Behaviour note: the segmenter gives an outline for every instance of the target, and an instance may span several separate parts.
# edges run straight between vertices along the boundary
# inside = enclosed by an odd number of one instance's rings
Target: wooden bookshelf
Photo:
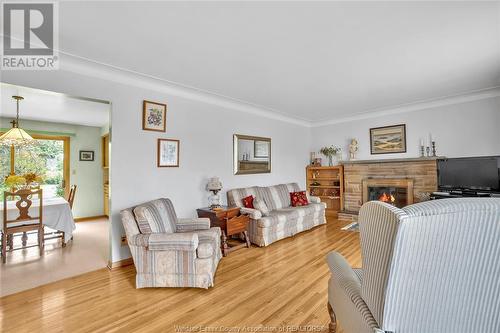
[[[339,211],[343,209],[343,195],[344,191],[343,170],[343,165],[338,165],[336,166],[314,167],[310,166],[306,167],[306,178],[307,190],[310,195],[319,197],[327,206],[326,214],[330,216],[337,216]]]

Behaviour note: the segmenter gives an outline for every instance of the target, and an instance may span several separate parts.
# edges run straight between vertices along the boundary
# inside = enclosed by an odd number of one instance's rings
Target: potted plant
[[[333,166],[333,156],[336,156],[340,151],[341,153],[341,148],[333,145],[329,147],[324,147],[320,149],[320,153],[321,153],[327,157],[329,162],[329,166]]]

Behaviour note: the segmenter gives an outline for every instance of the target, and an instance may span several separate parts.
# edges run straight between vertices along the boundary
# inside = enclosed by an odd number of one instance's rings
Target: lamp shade
[[[209,179],[207,186],[207,190],[212,191],[216,190],[217,191],[222,189],[222,183],[218,177],[213,177]]]
[[[32,143],[34,140],[31,136],[22,129],[17,127],[14,127],[2,135],[0,137],[0,142],[2,145],[6,145],[10,146],[12,145],[16,146],[21,145],[26,145]]]

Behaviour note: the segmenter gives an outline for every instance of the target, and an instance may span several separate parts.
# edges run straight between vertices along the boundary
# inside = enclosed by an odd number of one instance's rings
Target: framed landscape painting
[[[407,148],[406,143],[406,127],[404,123],[399,125],[387,126],[383,127],[371,128],[370,131],[370,138],[371,154],[373,155],[377,154],[400,153],[405,153]]]
[[[179,167],[179,149],[180,141],[172,139],[158,139],[157,148],[157,167]]]
[[[155,131],[164,132],[166,131],[166,116],[167,108],[166,104],[162,104],[145,100],[143,102],[143,117],[142,122],[143,126],[143,130]]]

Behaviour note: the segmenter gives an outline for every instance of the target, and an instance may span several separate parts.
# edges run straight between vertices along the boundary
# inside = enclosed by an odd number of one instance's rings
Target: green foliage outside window
[[[16,148],[14,156],[15,166],[15,174],[24,174],[29,172],[33,172],[42,176],[44,180],[43,185],[54,185],[52,186],[42,186],[42,188],[49,190],[56,196],[64,196],[64,188],[62,188],[64,151],[63,142],[58,140],[36,140],[38,143],[29,149],[23,148]],[[10,166],[10,147],[6,146],[0,146],[0,200],[3,200],[3,192],[10,189],[5,186],[5,178],[11,173]]]

